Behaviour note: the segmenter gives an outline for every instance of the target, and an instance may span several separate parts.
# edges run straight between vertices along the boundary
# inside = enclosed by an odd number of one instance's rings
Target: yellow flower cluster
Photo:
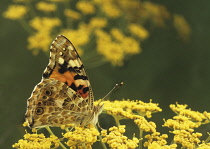
[[[38,10],[46,12],[51,12],[56,11],[57,8],[55,4],[43,2],[41,1],[37,3],[36,6]]]
[[[199,144],[197,148],[198,149],[209,149],[210,147],[210,143],[205,143],[203,140],[202,144]]]
[[[131,33],[135,35],[141,39],[144,40],[148,38],[149,34],[147,30],[142,26],[135,24],[130,24],[128,27]]]
[[[173,119],[170,119],[166,120],[163,126],[171,128],[177,130],[175,129],[182,130],[187,130],[193,128],[197,128],[202,124],[199,122],[194,122],[192,121],[188,118],[187,117],[178,115],[179,116],[174,116]]]
[[[37,17],[33,18],[30,22],[30,26],[37,31],[41,31],[50,32],[53,28],[61,25],[61,20],[60,20],[57,18],[40,17],[39,17]]]
[[[14,0],[15,3],[19,3],[22,5],[12,5],[4,12],[3,17],[10,19],[22,19],[21,22],[24,28],[29,32],[28,43],[28,49],[32,49],[34,54],[37,54],[41,50],[45,51],[49,48],[52,38],[61,33],[73,40],[73,44],[78,48],[80,53],[82,53],[86,50],[88,57],[95,57],[99,55],[102,57],[99,62],[93,62],[92,66],[97,66],[108,62],[115,66],[121,66],[124,64],[124,60],[133,55],[139,54],[142,51],[141,46],[141,42],[142,42],[149,37],[149,32],[143,25],[150,23],[154,26],[164,26],[166,21],[171,18],[171,16],[168,11],[163,5],[159,5],[148,1],[126,0],[121,1],[111,0],[107,0],[103,1],[99,0],[79,1],[75,0],[58,0],[38,1]],[[190,27],[182,16],[174,15],[174,25],[177,31],[182,38],[185,39],[190,35]],[[85,30],[81,31],[80,27],[85,25],[86,26]],[[40,44],[35,40],[40,41],[41,37],[43,40]],[[89,51],[85,49],[93,50],[93,52]],[[27,18],[23,17],[27,14]]]
[[[49,45],[52,41],[52,39],[49,34],[45,34],[45,36],[43,36],[43,32],[37,32],[37,33],[32,35],[28,37],[28,49],[34,49],[38,48],[39,49],[44,49],[42,50],[47,51],[49,49]],[[34,54],[36,54],[34,55],[38,54],[38,51],[34,50],[33,53]]]
[[[78,1],[76,5],[76,8],[82,12],[82,13],[87,14],[91,14],[95,13],[95,8],[92,2],[90,1]]]
[[[38,17],[37,17],[36,17],[30,21],[30,25],[36,32],[30,36],[28,38],[28,49],[44,49],[42,50],[47,51],[49,48],[50,43],[52,42],[52,38],[50,34],[50,33],[53,29],[54,28],[61,25],[61,21],[57,18]],[[34,50],[34,54],[36,54],[39,52],[36,50]]]
[[[177,31],[180,37],[185,41],[187,41],[189,38],[191,31],[189,24],[187,22],[183,16],[179,15],[176,15],[175,13],[174,18],[174,24],[175,28]]]
[[[116,18],[121,16],[122,12],[115,4],[114,6],[114,2],[110,0],[106,0],[108,1],[104,1],[104,3],[100,6],[102,6],[102,10],[108,17],[112,18]]]
[[[136,117],[135,121],[134,119],[135,125],[136,123],[139,128],[140,129],[146,132],[154,132],[152,133],[156,132],[156,124],[153,122],[149,122],[142,116],[134,116]]]
[[[107,143],[110,147],[112,149],[136,149],[134,148],[138,147],[139,140],[135,137],[132,138],[132,140],[127,138],[127,137],[123,135],[125,132],[125,125],[121,125],[117,127],[115,126],[114,126],[108,129],[110,130],[109,134],[107,134],[107,130],[102,130],[101,133],[102,138],[103,136],[102,142]]]
[[[22,5],[10,5],[8,8],[3,14],[4,17],[10,19],[14,20],[21,19],[24,17],[24,14],[25,16],[28,10],[27,7],[26,7]]]
[[[69,9],[65,9],[64,11],[64,15],[67,17],[77,20],[81,18],[81,14],[76,11]]]
[[[200,133],[193,133],[194,130],[192,129],[187,130],[189,131],[185,130],[175,130],[171,133],[175,134],[174,139],[175,142],[181,144],[182,144],[182,146],[187,148],[190,149],[194,149],[197,144],[201,142],[199,138],[203,135]]]
[[[107,24],[107,20],[104,18],[95,17],[91,19],[89,24],[90,28],[94,29],[97,28],[104,28]]]
[[[210,142],[209,144],[210,136],[205,141],[200,139],[202,134],[198,132],[194,132],[194,128],[196,128],[204,124],[210,123],[209,119],[210,113],[206,112],[201,113],[187,109],[187,105],[183,105],[176,103],[170,105],[171,109],[178,114],[171,119],[166,120],[163,126],[174,130],[168,131],[174,136],[171,144],[169,145],[167,144],[168,134],[162,134],[156,131],[156,124],[151,121],[148,122],[145,117],[151,118],[152,114],[163,110],[158,107],[158,104],[151,102],[147,103],[140,101],[122,100],[124,101],[103,101],[104,107],[103,113],[110,114],[115,118],[117,125],[112,127],[107,130],[102,130],[100,134],[97,129],[92,125],[85,127],[76,127],[72,124],[62,125],[61,129],[67,131],[63,135],[63,139],[58,139],[56,136],[52,135],[48,138],[47,138],[42,134],[28,134],[24,135],[24,139],[20,139],[18,142],[13,145],[14,148],[18,148],[22,149],[27,148],[32,148],[37,149],[41,147],[48,149],[49,148],[55,148],[59,147],[66,148],[65,146],[69,146],[72,149],[92,149],[92,145],[97,141],[98,136],[104,149],[107,143],[111,149],[131,149],[147,147],[149,149],[175,149],[179,147],[191,149],[197,148],[201,149],[210,148]],[[122,119],[132,119],[139,129],[139,138],[134,137],[130,139],[125,135],[126,129],[125,131],[126,125],[120,125],[119,120]],[[143,132],[147,132],[147,135],[143,136]],[[99,100],[93,103],[98,104]],[[54,134],[49,131],[49,127],[47,130],[52,134]],[[26,126],[26,122],[22,125]],[[71,131],[69,131],[69,127],[71,127]],[[65,144],[61,143],[64,142]]]
[[[165,145],[161,145],[159,144],[155,141],[151,143],[148,147],[148,149],[177,149],[178,145],[177,144]]]
[[[157,4],[151,2],[145,1],[143,4],[144,11],[142,12],[141,10],[142,14],[142,17],[146,20],[152,21],[151,22],[155,25],[160,26],[162,26],[160,27],[165,26],[165,20],[169,19],[170,17],[170,15],[166,8],[164,6]]]
[[[183,105],[176,103],[176,106],[175,104],[171,104],[170,107],[176,114],[184,116],[192,120],[193,121],[201,122],[207,118],[201,113],[197,111],[193,111],[190,109],[186,109],[187,107],[187,105]]]
[[[208,123],[209,123],[209,117],[208,117],[210,114],[205,111],[206,112],[201,113],[197,111],[192,111],[191,109],[187,109],[187,105],[183,105],[176,103],[176,106],[175,104],[171,104],[170,107],[177,115],[178,116],[174,116],[173,119],[170,119],[166,120],[163,126],[168,127],[173,129],[172,133],[174,134],[174,138],[173,141],[178,144],[181,144],[183,147],[191,149],[195,148],[197,146],[209,146],[209,144],[205,142],[201,143],[203,144],[198,144],[202,141],[199,139],[202,135],[203,134],[196,132],[194,132],[194,128],[197,128],[203,124]],[[206,139],[209,140],[210,138]]]
[[[57,137],[57,136],[52,135],[51,134],[49,138],[47,138],[43,135],[45,134],[30,134],[28,133],[24,135],[24,139],[20,139],[17,144],[16,142],[12,147],[14,148],[23,149],[42,149],[40,148],[47,149],[55,148],[59,147],[59,143],[60,141]]]
[[[97,46],[97,51],[106,58],[105,59],[105,60],[110,61],[113,65],[117,65],[119,66],[123,65],[123,60],[124,60],[126,55],[130,55],[137,54],[141,52],[140,43],[135,39],[131,37],[129,37],[125,35],[118,29],[117,28],[113,28],[110,32],[112,34],[109,34],[106,32],[102,30],[96,30],[96,34],[97,40],[96,38]]]
[[[128,100],[125,100],[121,101],[112,101],[114,102],[108,101],[103,101],[104,105],[104,112],[111,115],[121,117],[122,119],[124,118],[133,119],[137,119],[139,115],[142,116],[146,116],[149,118],[153,117],[152,116],[151,113],[161,112],[162,110],[159,106],[158,108],[158,104],[150,102],[148,103],[146,103],[142,101],[137,100],[135,101],[131,100],[133,101]]]
[[[159,132],[154,132],[151,134],[149,134],[144,137],[144,138],[148,140],[144,143],[144,147],[148,147],[151,146],[149,147],[157,145],[160,146],[165,146],[167,143],[166,138],[167,140],[168,136],[167,134],[162,134],[161,136]]]
[[[97,137],[99,134],[98,130],[92,125],[89,125],[89,128],[79,127],[75,127],[75,130],[74,131],[70,131],[64,134],[63,133],[64,138],[66,138],[69,140],[66,143],[66,145],[71,147],[71,149],[81,149],[85,148],[89,149],[93,148],[91,147],[93,143],[97,141]]]

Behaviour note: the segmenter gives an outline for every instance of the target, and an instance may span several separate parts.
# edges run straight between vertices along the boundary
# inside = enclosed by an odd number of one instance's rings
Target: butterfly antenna
[[[103,97],[101,101],[102,101],[106,98],[114,91],[120,87],[125,83],[121,82],[120,84],[116,84],[107,94]]]

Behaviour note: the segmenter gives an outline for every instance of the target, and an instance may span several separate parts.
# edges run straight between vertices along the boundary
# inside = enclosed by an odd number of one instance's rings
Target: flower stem
[[[50,134],[55,136],[53,132],[52,131],[48,125],[47,127],[45,127]],[[64,149],[67,149],[63,144],[62,142],[59,142],[60,146]]]
[[[106,145],[102,142],[102,138],[100,134],[98,137],[99,137],[101,144],[103,148],[103,149],[107,149]]]
[[[208,143],[210,140],[210,136],[208,136],[208,138],[203,142]]]
[[[143,143],[142,145],[143,142],[143,137],[142,139],[143,135],[143,131],[144,130],[140,129],[139,140],[140,138],[139,143],[139,149],[143,149],[142,148]]]
[[[120,124],[119,119],[117,117],[113,116],[115,120],[117,128]]]
[[[102,138],[100,134],[98,135],[100,136],[98,136],[100,140],[101,144],[103,148],[103,149],[107,149],[106,145],[105,145],[103,141],[102,143]],[[96,125],[95,128],[99,131]]]
[[[25,30],[26,31],[30,34],[34,33],[33,32],[32,28],[30,28],[30,25],[29,27],[27,23],[24,19],[20,19],[19,21],[22,26]]]

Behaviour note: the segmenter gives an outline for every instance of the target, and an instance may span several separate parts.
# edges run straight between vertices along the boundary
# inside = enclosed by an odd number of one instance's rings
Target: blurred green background
[[[155,103],[159,103],[163,111],[162,113],[154,114],[152,120],[156,122],[159,126],[163,125],[163,118],[171,118],[174,114],[169,110],[169,105],[176,102],[189,105],[189,107],[196,111],[210,111],[209,103],[210,99],[210,32],[209,28],[210,22],[210,0],[197,1],[167,0],[156,0],[155,2],[165,5],[170,12],[183,15],[191,26],[192,32],[190,40],[186,43],[181,40],[172,27],[161,28],[156,28],[151,34],[149,38],[142,45],[143,50],[141,54],[134,56],[126,62],[123,67],[112,67],[109,63],[100,67],[92,69],[87,69],[88,74],[94,91],[95,99],[101,98],[113,87],[115,83],[124,82],[124,86],[111,95],[110,100],[121,100],[122,98],[134,100],[141,100],[148,103],[150,98]],[[1,47],[0,62],[0,117],[0,148],[13,148],[10,146],[23,137],[24,131],[22,124],[24,120],[24,114],[26,110],[26,102],[34,87],[41,79],[41,75],[43,71],[48,63],[48,55],[41,53],[35,57],[30,51],[26,49],[26,44],[27,34],[22,28],[18,22],[5,19],[0,15],[0,42]],[[0,10],[0,14],[6,9],[10,1],[1,1]],[[205,135],[210,129],[207,124],[202,130]],[[112,125],[102,121],[100,125],[105,128]],[[167,130],[158,127],[157,130],[163,132]],[[84,64],[88,67],[88,62]]]

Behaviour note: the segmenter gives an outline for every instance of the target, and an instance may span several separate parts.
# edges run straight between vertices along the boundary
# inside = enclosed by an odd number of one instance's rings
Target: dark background
[[[110,96],[111,100],[121,100],[122,98],[134,100],[141,100],[148,103],[151,98],[154,103],[159,103],[164,112],[158,114],[154,114],[152,120],[158,124],[157,130],[161,132],[168,131],[168,129],[162,129],[163,118],[171,118],[174,114],[169,110],[169,105],[176,102],[189,105],[189,107],[196,111],[210,111],[209,103],[210,99],[210,32],[209,28],[210,24],[210,0],[197,1],[181,0],[158,0],[157,2],[166,6],[170,12],[183,15],[191,26],[192,31],[191,40],[187,43],[183,42],[172,27],[168,27],[163,29],[158,28],[153,31],[148,39],[142,44],[143,50],[141,54],[133,56],[123,67],[113,67],[107,64],[97,68],[87,70],[94,92],[96,99],[103,97],[113,86],[116,83],[123,81],[125,85]],[[26,100],[30,95],[34,87],[41,79],[41,75],[43,71],[48,63],[48,56],[42,52],[37,56],[32,55],[31,51],[26,49],[27,41],[27,34],[22,28],[18,22],[5,19],[0,15],[0,106],[0,148],[12,148],[11,145],[21,139],[25,133],[22,124],[24,118],[24,114],[26,110]],[[1,1],[0,8],[0,14],[7,9],[8,1]],[[201,131],[204,135],[210,128],[207,124]],[[101,120],[100,124],[105,127],[110,124]],[[84,64],[88,67],[88,62]]]

